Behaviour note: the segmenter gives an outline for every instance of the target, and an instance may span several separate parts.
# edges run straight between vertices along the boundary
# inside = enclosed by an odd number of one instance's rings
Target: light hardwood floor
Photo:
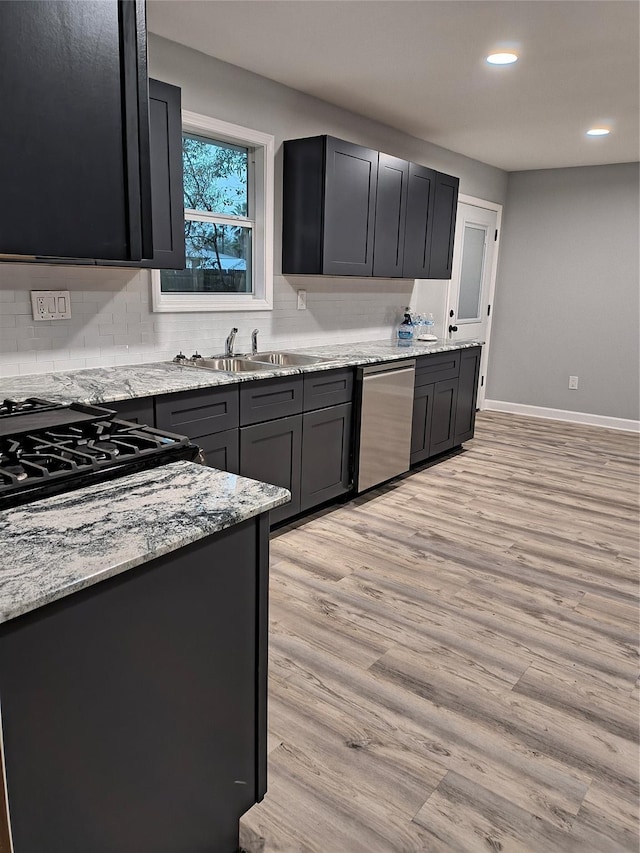
[[[249,853],[403,853],[411,851],[638,851],[638,437],[627,433],[494,413],[479,414],[475,438],[462,453],[278,533],[272,541],[270,618],[269,769],[267,797],[241,820],[241,842]]]

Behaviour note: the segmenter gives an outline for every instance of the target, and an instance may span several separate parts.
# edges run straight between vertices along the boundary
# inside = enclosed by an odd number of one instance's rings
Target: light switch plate
[[[71,315],[70,292],[67,290],[46,290],[44,291],[31,291],[31,296],[33,319],[36,321],[69,319]]]
[[[306,310],[307,305],[306,304],[306,300],[307,294],[306,290],[299,289],[301,290],[297,290],[297,310]]]

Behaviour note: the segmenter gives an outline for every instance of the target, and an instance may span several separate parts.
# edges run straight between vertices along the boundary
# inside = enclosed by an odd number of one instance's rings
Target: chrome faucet
[[[234,353],[233,351],[234,345],[235,337],[238,331],[237,327],[232,327],[231,331],[226,340],[225,351],[225,356],[229,357],[233,357]]]
[[[259,331],[258,329],[254,329],[251,334],[252,354],[256,354],[258,351],[258,337]]]

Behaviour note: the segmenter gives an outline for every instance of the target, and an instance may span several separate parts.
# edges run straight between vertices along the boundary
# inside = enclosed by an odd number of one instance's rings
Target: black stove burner
[[[45,496],[180,459],[193,460],[199,451],[187,438],[114,418],[115,412],[102,408],[78,405],[64,406],[32,398],[21,403],[5,400],[0,409],[0,447],[0,509],[39,499]]]

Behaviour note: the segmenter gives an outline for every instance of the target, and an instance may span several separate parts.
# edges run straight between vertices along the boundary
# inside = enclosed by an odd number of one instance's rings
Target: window
[[[186,266],[184,270],[152,271],[153,310],[161,312],[180,311],[270,310],[273,305],[273,163],[274,141],[270,135],[183,111],[183,148]]]

